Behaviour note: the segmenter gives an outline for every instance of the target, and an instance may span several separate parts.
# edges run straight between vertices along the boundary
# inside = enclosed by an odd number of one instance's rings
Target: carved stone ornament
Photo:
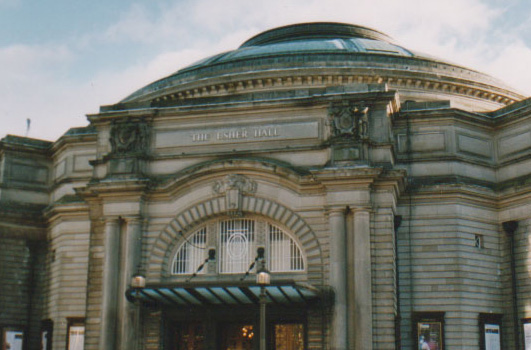
[[[111,136],[110,140],[113,153],[119,153],[142,152],[147,150],[148,146],[148,128],[145,122],[141,121],[135,122],[116,123],[111,130]]]
[[[256,192],[257,184],[253,181],[242,175],[236,174],[232,174],[227,176],[226,176],[224,180],[216,181],[213,186],[213,191],[217,194],[225,194],[226,207],[229,212],[241,214],[242,199],[243,193],[251,194]]]
[[[345,101],[340,103],[332,104],[329,109],[329,116],[330,118],[334,136],[351,136],[355,139],[363,140],[368,138],[369,130],[369,123],[368,112],[369,108],[362,103],[357,104]]]

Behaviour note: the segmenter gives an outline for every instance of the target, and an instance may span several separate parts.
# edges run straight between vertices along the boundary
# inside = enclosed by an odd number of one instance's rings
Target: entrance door
[[[299,323],[284,323],[282,324],[274,324],[274,350],[304,350],[304,328],[303,324]]]
[[[234,323],[230,323],[222,326],[221,333],[221,350],[252,350],[256,338],[254,329],[253,325],[249,324]]]
[[[216,324],[209,322],[194,321],[173,323],[173,330],[169,348],[173,350],[202,350],[214,347],[220,350],[253,350],[258,349],[259,341],[259,337],[257,325],[250,322],[239,322],[233,319],[226,322],[216,322]],[[303,323],[293,322],[279,322],[271,321],[268,325],[266,338],[267,344],[267,348],[273,350],[305,350],[305,328]]]
[[[203,324],[198,322],[191,322],[187,323],[180,324],[175,333],[175,350],[204,350],[205,336]]]

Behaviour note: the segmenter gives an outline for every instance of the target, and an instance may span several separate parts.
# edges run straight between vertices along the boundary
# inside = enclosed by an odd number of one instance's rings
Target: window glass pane
[[[418,330],[418,342],[419,350],[442,350],[442,337],[441,328],[442,330],[441,322],[420,322],[417,324]]]
[[[255,221],[243,219],[241,220],[227,220],[220,222],[219,250],[220,260],[220,272],[225,273],[242,273],[246,272],[252,262],[253,262],[256,250],[255,229]]]
[[[230,323],[228,324],[224,324],[221,326],[222,330],[221,334],[222,336],[221,346],[221,350],[254,350],[254,339],[256,339],[253,327],[253,325],[247,324],[238,324]]]
[[[9,329],[4,332],[5,345],[5,349],[14,350],[22,350],[23,346],[23,341],[24,335],[23,331],[17,330],[9,330]]]
[[[185,243],[180,247],[175,256],[172,267],[172,274],[191,274],[195,272],[199,266],[203,263],[207,256],[206,242],[207,240],[207,230],[205,226],[189,237]],[[198,273],[205,273],[204,269]]]
[[[301,252],[295,241],[291,238],[279,228],[270,224],[269,227],[269,254],[268,258],[270,271],[274,272],[291,271],[299,271],[305,269]]]
[[[304,350],[304,328],[302,324],[296,323],[298,324],[275,324],[275,350]]]
[[[176,350],[204,350],[204,341],[205,337],[204,330],[202,323],[194,322],[183,324],[177,329],[176,336]]]
[[[83,326],[78,325],[74,326],[70,326],[69,329],[69,337],[68,350],[83,350],[84,344],[84,339],[85,327]]]

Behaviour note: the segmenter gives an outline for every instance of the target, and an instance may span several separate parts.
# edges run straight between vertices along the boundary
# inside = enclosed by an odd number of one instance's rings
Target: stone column
[[[118,218],[109,218],[105,220],[104,237],[104,258],[103,267],[102,290],[102,310],[100,340],[100,349],[115,349],[117,318],[117,304],[118,282],[120,262],[120,230]]]
[[[330,284],[334,291],[335,295],[330,336],[330,350],[343,350],[348,348],[347,343],[347,278],[346,269],[347,265],[346,258],[346,224],[345,219],[346,211],[346,207],[336,207],[329,210],[330,236]]]
[[[118,297],[119,309],[119,341],[117,349],[124,350],[133,350],[137,349],[138,330],[137,326],[139,322],[135,318],[139,316],[135,309],[138,306],[126,300],[125,293],[130,286],[131,280],[136,270],[141,258],[141,221],[139,217],[130,217],[125,219],[125,228],[122,234],[122,245],[121,250],[122,256],[121,260],[120,289]]]
[[[349,275],[349,297],[348,304],[349,318],[352,322],[349,325],[349,334],[350,348],[357,350],[372,350],[372,292],[371,269],[370,219],[370,212],[366,209],[357,209],[354,213],[354,217],[349,250],[352,255],[353,266]]]

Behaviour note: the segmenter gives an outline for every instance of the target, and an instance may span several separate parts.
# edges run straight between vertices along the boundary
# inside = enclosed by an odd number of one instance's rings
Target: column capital
[[[336,206],[327,206],[326,209],[328,215],[332,216],[339,215],[343,215],[347,213],[348,213],[348,206],[344,205],[338,205]]]
[[[120,220],[121,218],[125,223],[129,224],[133,224],[137,223],[138,224],[142,223],[143,219],[143,217],[139,215],[128,215],[126,216],[120,216]]]
[[[370,213],[373,212],[373,208],[369,206],[351,206],[350,208],[350,212],[355,213],[353,214],[364,212]]]
[[[105,223],[107,225],[118,224],[120,220],[120,217],[117,215],[110,215],[106,216],[101,216],[99,219],[100,221]]]

